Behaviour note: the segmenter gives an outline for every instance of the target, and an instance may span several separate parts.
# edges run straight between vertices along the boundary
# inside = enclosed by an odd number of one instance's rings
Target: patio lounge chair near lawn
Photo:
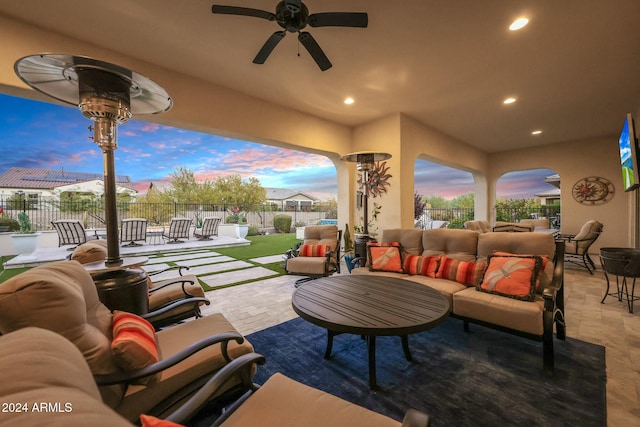
[[[168,232],[162,236],[170,243],[182,243],[184,242],[178,239],[189,239],[190,227],[193,220],[186,218],[172,218],[170,223]]]
[[[95,240],[99,238],[96,236],[88,236],[82,224],[79,220],[59,220],[50,222],[58,234],[59,242],[59,247],[67,245],[75,245],[68,250],[72,250],[76,247],[90,240]]]
[[[218,227],[221,221],[221,217],[203,217],[202,227],[195,229],[194,236],[200,238],[197,240],[211,240],[211,236],[218,236]]]
[[[141,244],[135,242],[142,241],[146,241],[147,220],[142,218],[130,218],[122,220],[120,234],[120,243],[126,246],[141,246]]]

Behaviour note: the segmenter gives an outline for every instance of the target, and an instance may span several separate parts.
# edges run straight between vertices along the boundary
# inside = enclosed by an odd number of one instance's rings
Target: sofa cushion
[[[146,320],[134,314],[117,310],[113,312],[113,339],[111,345],[112,350],[114,353],[116,362],[123,371],[133,371],[141,369],[158,362],[159,358],[154,327]],[[159,381],[160,373],[140,379],[135,383],[151,385]]]
[[[387,230],[383,230],[380,242],[383,243],[398,242],[401,246],[403,255],[421,255],[423,250],[422,247],[422,242],[423,230],[417,229],[389,229]]]
[[[450,258],[466,261],[475,261],[476,257],[478,240],[479,233],[471,230],[453,229],[431,229],[422,232],[422,244],[423,250],[422,255],[427,256],[444,255]]]
[[[401,426],[400,422],[365,408],[346,401],[338,397],[295,381],[277,372],[272,376],[236,410],[220,425],[237,427],[250,426],[276,426],[280,427],[293,426],[349,426],[354,427],[363,426]]]
[[[331,250],[329,246],[324,244],[313,245],[311,244],[304,244],[300,246],[298,256],[311,257],[323,257]]]
[[[399,242],[380,243],[371,242],[367,244],[369,270],[374,271],[404,272],[401,249]]]
[[[421,275],[431,277],[436,277],[441,257],[438,256],[434,256],[406,255],[404,261],[404,272],[410,275]]]
[[[484,276],[478,290],[486,292],[523,300],[533,300],[537,285],[537,277],[542,265],[542,259],[538,256],[506,256],[490,255]]]
[[[543,315],[544,301],[541,296],[537,295],[535,301],[524,301],[483,292],[479,292],[472,287],[453,294],[453,314],[474,319],[538,336],[543,335]]]
[[[462,261],[442,256],[438,270],[435,277],[443,279],[453,280],[459,283],[469,286],[479,286],[481,282],[487,266],[486,262],[476,262]]]

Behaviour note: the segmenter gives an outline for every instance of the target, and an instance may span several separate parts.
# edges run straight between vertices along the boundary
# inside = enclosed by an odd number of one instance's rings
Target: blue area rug
[[[606,426],[606,383],[604,347],[568,338],[565,342],[555,340],[555,372],[553,376],[544,376],[542,372],[542,344],[471,324],[471,333],[465,333],[460,320],[450,319],[436,329],[409,336],[413,362],[405,360],[399,337],[378,337],[377,342],[377,378],[379,391],[369,391],[366,342],[358,336],[346,334],[335,337],[331,360],[323,359],[327,331],[298,318],[247,336],[258,352],[266,357],[266,364],[259,367],[255,382],[260,384],[277,371],[292,378],[401,421],[407,408],[414,407],[432,416],[432,426]]]

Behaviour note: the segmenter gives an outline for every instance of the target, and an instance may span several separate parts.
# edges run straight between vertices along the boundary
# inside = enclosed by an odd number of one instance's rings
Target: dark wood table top
[[[401,279],[372,275],[346,275],[327,277],[309,281],[295,290],[292,297],[293,310],[304,319],[334,332],[383,336],[406,335],[430,329],[442,323],[448,316],[450,305],[447,299],[437,291],[424,285]]]

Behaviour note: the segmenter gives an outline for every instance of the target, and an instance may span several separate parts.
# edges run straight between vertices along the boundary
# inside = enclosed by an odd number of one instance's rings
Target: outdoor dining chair
[[[184,243],[184,241],[179,239],[189,239],[190,235],[190,227],[193,220],[186,218],[176,218],[171,219],[168,231],[162,236],[168,241],[166,242],[171,244],[176,243]]]
[[[96,236],[88,236],[82,224],[79,220],[59,220],[50,222],[57,232],[59,240],[59,247],[67,245],[74,245],[67,250],[72,250],[76,247],[90,240],[95,240],[99,238]]]
[[[197,228],[194,232],[194,236],[199,238],[197,240],[211,240],[211,236],[218,236],[218,227],[221,221],[221,217],[203,217],[202,228]]]
[[[121,223],[120,236],[120,243],[126,246],[141,246],[141,244],[135,242],[141,241],[146,242],[147,220],[142,218],[130,218],[128,219],[123,219]]]

